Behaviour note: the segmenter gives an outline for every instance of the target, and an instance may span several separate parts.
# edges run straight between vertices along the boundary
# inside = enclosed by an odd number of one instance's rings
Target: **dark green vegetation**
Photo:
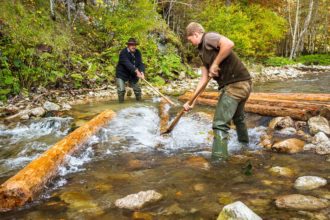
[[[0,2],[0,101],[18,94],[25,95],[41,86],[51,89],[93,88],[113,83],[118,54],[129,37],[136,37],[139,41],[147,71],[146,75],[149,80],[157,85],[162,85],[178,78],[182,71],[193,78],[194,74],[188,64],[199,62],[194,48],[187,44],[184,34],[184,29],[188,22],[193,20],[201,22],[207,30],[217,31],[233,40],[236,45],[236,50],[242,58],[254,62],[263,62],[267,64],[276,66],[300,62],[307,64],[329,65],[329,55],[314,55],[299,57],[294,61],[273,56],[287,54],[289,50],[280,49],[283,39],[287,39],[289,26],[285,12],[277,9],[286,4],[281,1],[276,4],[260,1],[218,1],[206,0],[202,1],[186,0],[179,3],[147,0],[93,1],[67,0],[55,1],[54,10],[55,16],[51,16],[50,1],[38,0],[10,0]],[[78,5],[84,1],[83,16],[79,15]],[[67,2],[71,2],[74,7],[68,12]],[[317,37],[318,42],[324,42],[324,38]],[[317,47],[322,48],[316,43],[312,51]]]

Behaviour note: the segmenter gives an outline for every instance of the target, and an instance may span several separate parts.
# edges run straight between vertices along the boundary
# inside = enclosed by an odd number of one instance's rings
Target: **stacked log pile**
[[[311,94],[289,93],[251,93],[251,94],[245,106],[245,111],[248,112],[255,113],[266,116],[289,116],[294,119],[298,120],[302,120],[306,121],[311,117],[318,115],[322,115],[328,119],[330,119],[330,94]],[[203,105],[216,106],[219,96],[219,92],[205,92],[197,99],[197,103]],[[186,92],[185,94],[179,97],[179,101],[187,101],[192,96],[193,92]]]

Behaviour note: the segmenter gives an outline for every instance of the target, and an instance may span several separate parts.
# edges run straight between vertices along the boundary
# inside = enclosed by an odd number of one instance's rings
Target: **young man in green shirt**
[[[217,104],[212,126],[214,134],[214,139],[212,149],[212,157],[216,159],[221,158],[227,159],[228,155],[228,134],[230,122],[232,119],[235,124],[239,142],[248,146],[249,140],[247,129],[245,122],[244,109],[245,104],[250,94],[252,87],[251,77],[248,71],[244,65],[233,51],[234,43],[229,39],[215,32],[211,32],[205,33],[204,28],[199,23],[191,22],[186,28],[187,38],[193,45],[198,47],[199,55],[203,63],[202,70],[202,75],[195,92],[207,81],[208,77],[212,77],[218,83],[221,94]],[[188,111],[194,107],[195,103],[193,103],[190,107],[187,101],[183,107]]]

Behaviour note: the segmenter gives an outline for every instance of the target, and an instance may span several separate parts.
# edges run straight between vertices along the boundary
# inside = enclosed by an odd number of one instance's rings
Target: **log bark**
[[[166,131],[168,126],[170,115],[169,117],[169,112],[170,106],[167,101],[163,98],[162,97],[159,107],[160,123],[160,133],[162,133]]]
[[[285,100],[302,101],[306,101],[325,102],[322,104],[330,104],[330,94],[316,94],[296,93],[251,93],[249,99],[268,99]],[[218,92],[203,92],[200,96],[201,98],[214,99],[218,99],[220,93]],[[187,92],[182,96],[192,96],[193,92]]]
[[[294,119],[299,120],[308,120],[309,117],[315,116],[320,114],[324,116],[329,115],[329,106],[320,104],[315,106],[313,103],[301,103],[293,101],[287,100],[260,100],[249,99],[244,107],[246,112],[254,113],[267,116],[289,116]],[[218,100],[216,99],[208,93],[207,93],[206,97],[209,97],[205,99],[202,93],[202,97],[197,99],[197,104],[213,106],[216,106]],[[190,96],[188,93],[178,98],[180,101],[184,101],[189,100]],[[209,98],[212,97],[212,99]]]
[[[65,137],[65,138],[58,142],[45,152],[38,158],[31,162],[24,168],[0,186],[0,211],[8,211],[16,207],[23,206],[26,202],[30,201],[38,194],[48,181],[56,175],[59,167],[65,163],[66,156],[71,154],[86,142],[86,140],[94,134],[104,125],[110,121],[115,115],[114,111],[108,110],[101,113],[97,116]]]
[[[266,116],[289,116],[294,119],[299,120],[308,120],[309,117],[317,115],[318,114],[313,114],[313,112],[299,109],[291,108],[279,107],[273,106],[269,106],[265,104],[259,105],[261,104],[252,104],[246,103],[245,108],[245,112],[255,113],[258,114]],[[203,105],[216,106],[217,102],[217,100],[198,98],[196,103]]]

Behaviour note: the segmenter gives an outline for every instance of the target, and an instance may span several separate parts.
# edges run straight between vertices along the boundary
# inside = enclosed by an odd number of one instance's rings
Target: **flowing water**
[[[305,175],[314,175],[330,179],[330,167],[326,157],[309,153],[303,153],[292,155],[280,154],[263,151],[257,146],[260,136],[265,132],[268,121],[272,118],[248,114],[247,121],[251,143],[245,151],[241,151],[234,129],[230,130],[229,150],[233,157],[227,162],[213,163],[210,158],[212,138],[211,126],[213,107],[198,107],[184,116],[170,135],[161,136],[159,130],[158,99],[141,102],[128,101],[120,105],[115,102],[100,103],[74,106],[67,116],[44,118],[11,126],[0,124],[0,184],[71,131],[75,127],[80,126],[105,109],[111,109],[117,112],[117,117],[96,134],[75,154],[67,157],[67,164],[59,169],[59,175],[49,183],[43,192],[32,202],[23,207],[0,215],[2,219],[131,219],[138,214],[114,207],[115,200],[137,192],[153,189],[162,194],[164,199],[156,203],[148,205],[138,212],[146,219],[216,219],[223,206],[238,200],[244,203],[264,219],[288,219],[292,218],[311,219],[296,211],[277,209],[273,202],[276,196],[294,193],[301,193],[293,188],[293,183],[297,177]],[[288,167],[294,171],[294,177],[273,176],[268,169],[275,166]],[[306,192],[302,194],[330,199],[329,184],[319,189]],[[172,108],[169,113],[174,117],[179,108]],[[312,92],[317,90],[304,90],[300,88],[299,92]],[[266,91],[274,91],[275,83],[271,89]]]

